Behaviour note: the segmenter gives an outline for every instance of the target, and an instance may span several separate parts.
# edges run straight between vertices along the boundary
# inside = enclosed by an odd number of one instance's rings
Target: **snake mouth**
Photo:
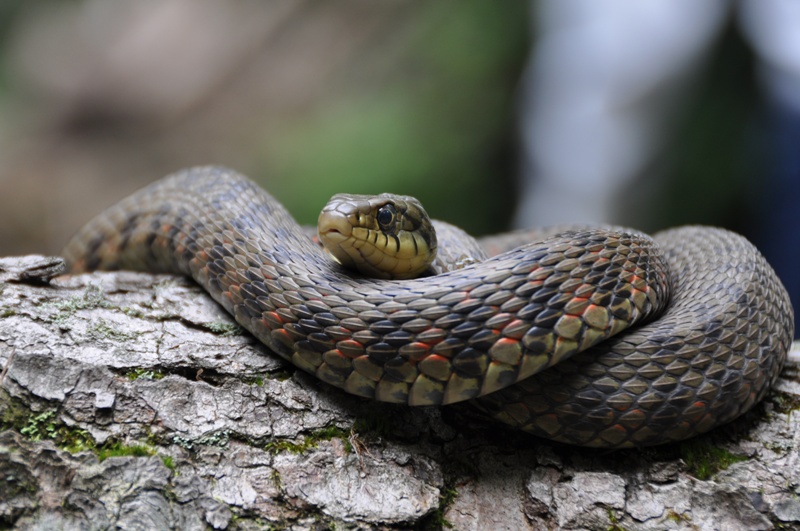
[[[323,212],[318,219],[318,233],[321,239],[337,243],[340,243],[350,237],[352,233],[352,225],[346,216],[338,215],[334,212]]]

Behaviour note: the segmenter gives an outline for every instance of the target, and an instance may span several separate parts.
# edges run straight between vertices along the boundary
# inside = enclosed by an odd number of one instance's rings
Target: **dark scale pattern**
[[[622,337],[598,354],[572,356],[639,322],[652,318],[667,303],[667,267],[650,238],[625,231],[597,229],[577,230],[537,243],[530,243],[471,266],[426,278],[398,281],[369,279],[344,272],[311,242],[281,205],[247,179],[224,168],[205,167],[186,170],[159,181],[117,204],[89,223],[63,251],[73,271],[117,268],[189,274],[244,326],[277,353],[321,379],[354,394],[385,401],[422,405],[453,403],[485,395],[481,405],[505,421],[536,433],[579,444],[610,446],[653,443],[688,436],[742,412],[760,398],[782,364],[791,334],[791,310],[778,280],[749,244],[727,232],[698,230],[694,239],[679,235],[665,241],[678,294],[665,318]],[[692,329],[673,309],[687,307]],[[709,253],[704,250],[718,240],[729,247]],[[722,265],[735,256],[737,266]]]
[[[763,397],[780,372],[793,336],[793,312],[784,289],[768,264],[745,238],[721,229],[687,227],[656,234],[670,266],[673,293],[670,305],[660,319],[631,330],[510,388],[477,400],[476,405],[496,418],[537,435],[574,444],[603,447],[643,446],[681,440],[707,431],[746,412]]]

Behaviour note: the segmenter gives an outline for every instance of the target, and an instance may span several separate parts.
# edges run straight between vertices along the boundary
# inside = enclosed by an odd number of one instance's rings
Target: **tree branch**
[[[461,408],[414,408],[375,403],[346,395],[289,366],[242,330],[196,286],[182,278],[121,272],[55,278],[59,261],[42,257],[0,258],[0,524],[19,527],[255,528],[259,526],[296,529],[343,528],[494,529],[763,529],[800,527],[800,360],[795,356],[767,401],[734,423],[686,443],[650,449],[603,452],[550,443],[479,420]]]

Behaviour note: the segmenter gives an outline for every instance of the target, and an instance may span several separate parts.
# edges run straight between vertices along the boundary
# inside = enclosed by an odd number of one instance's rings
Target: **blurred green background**
[[[323,203],[336,192],[367,193],[387,191],[418,196],[432,216],[454,223],[477,235],[507,230],[516,206],[518,159],[517,121],[519,83],[530,49],[531,4],[523,1],[456,1],[432,2],[351,0],[332,2],[250,2],[170,1],[112,2],[97,0],[30,2],[7,0],[0,4],[0,254],[56,253],[74,230],[94,214],[136,188],[184,166],[212,163],[230,166],[259,181],[304,223],[313,224]],[[648,230],[686,222],[714,223],[743,231],[748,219],[741,209],[757,154],[746,148],[755,110],[750,54],[736,32],[727,30],[667,151],[654,169],[667,184],[654,204],[631,209],[630,219],[619,220]],[[631,205],[639,199],[633,189]]]

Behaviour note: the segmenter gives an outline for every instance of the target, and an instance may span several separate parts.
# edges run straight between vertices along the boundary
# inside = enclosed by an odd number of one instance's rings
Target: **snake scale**
[[[767,262],[745,238],[720,228],[682,227],[649,237],[632,231],[590,228],[572,230],[505,250],[518,236],[493,240],[501,252],[479,263],[427,277],[405,280],[372,279],[344,270],[313,242],[279,203],[245,177],[222,167],[197,167],[175,173],[131,195],[87,224],[62,252],[72,271],[127,269],[190,275],[244,327],[276,353],[326,382],[354,394],[383,401],[427,405],[467,401],[497,419],[539,436],[578,445],[613,448],[653,445],[684,439],[707,431],[744,413],[763,398],[783,366],[793,335],[793,311],[785,290]]]

